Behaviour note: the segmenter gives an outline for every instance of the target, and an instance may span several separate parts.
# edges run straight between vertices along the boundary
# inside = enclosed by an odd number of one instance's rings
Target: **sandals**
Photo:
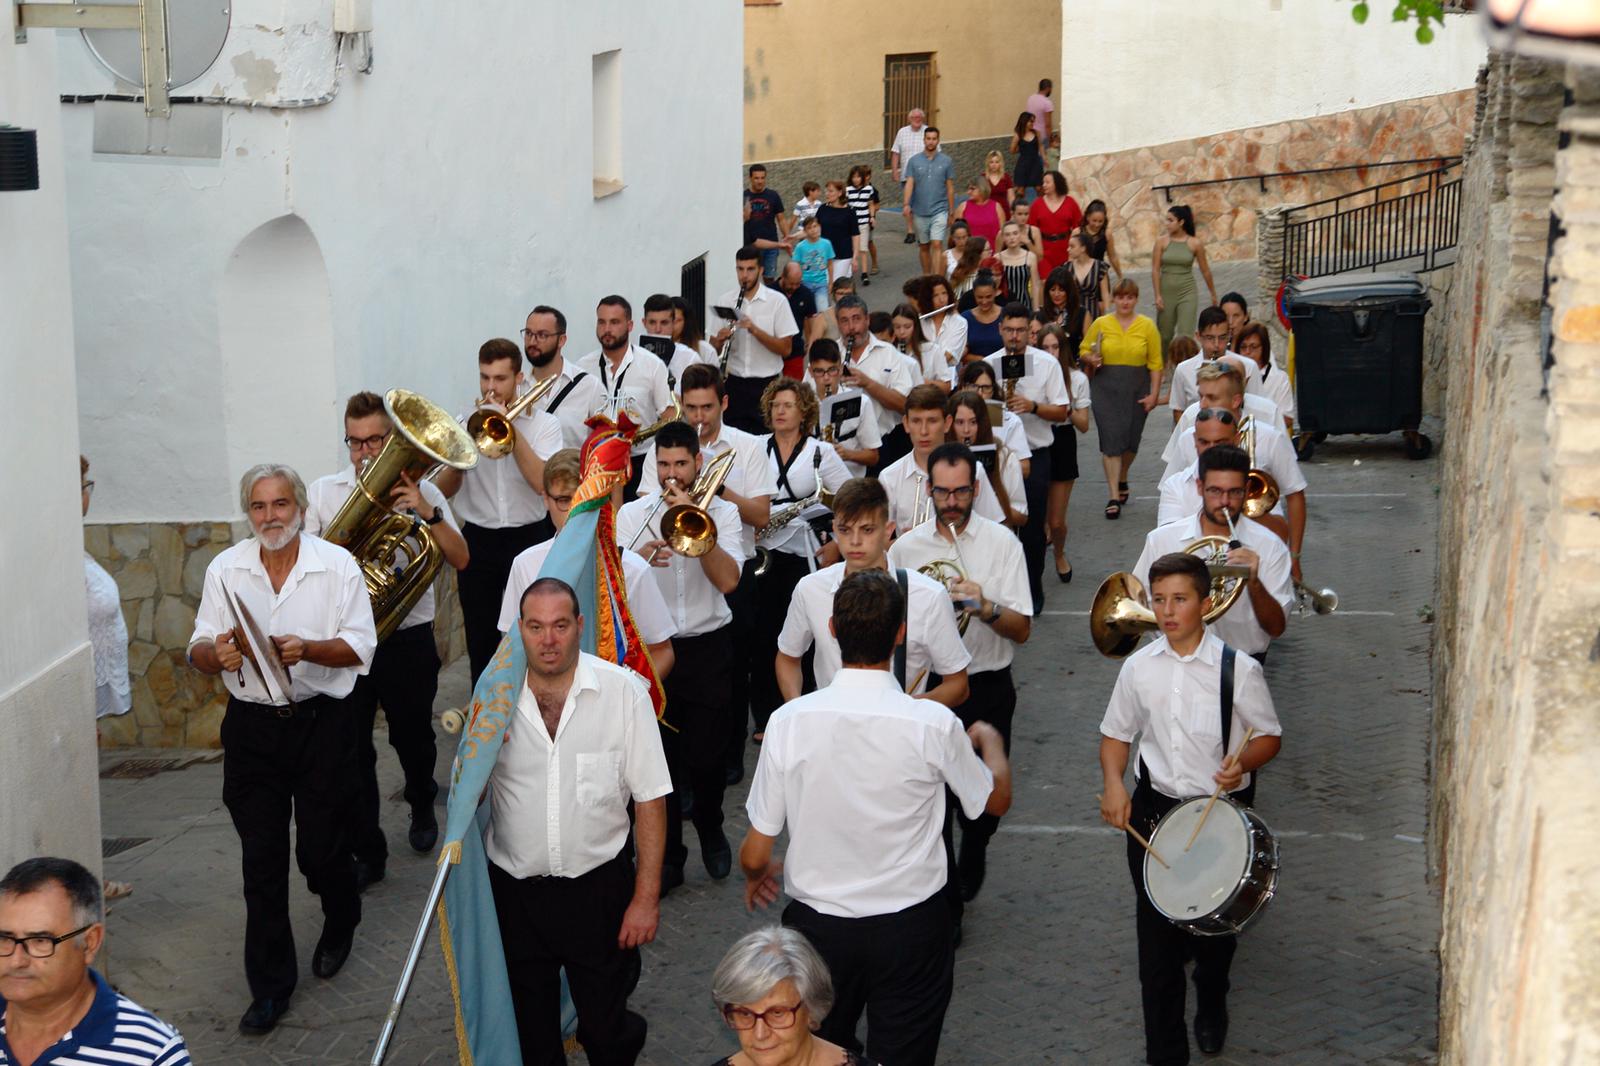
[[[1125,504],[1128,502],[1130,495],[1130,488],[1128,483],[1124,481],[1119,483],[1118,488],[1118,499],[1120,503]]]
[[[120,899],[131,895],[133,891],[133,886],[126,882],[107,880],[103,882],[103,896],[106,901]]]
[[[1115,520],[1119,518],[1121,513],[1122,505],[1121,500],[1113,499],[1108,501],[1104,511],[1105,518],[1109,520]]]

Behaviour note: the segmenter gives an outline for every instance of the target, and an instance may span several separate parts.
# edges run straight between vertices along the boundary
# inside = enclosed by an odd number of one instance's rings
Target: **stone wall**
[[[84,531],[85,549],[117,580],[130,641],[129,660],[133,705],[129,714],[100,720],[102,742],[108,746],[169,747],[215,747],[227,696],[219,678],[205,676],[187,665],[186,655],[208,563],[245,533],[243,523],[202,522],[194,523],[136,523],[87,525]],[[447,662],[465,652],[453,569],[443,567],[435,585],[438,610],[434,631],[442,658]]]
[[[894,182],[886,151],[870,149],[858,153],[760,161],[768,167],[768,184],[780,193],[788,210],[792,211],[793,203],[800,198],[803,183],[811,179],[823,184],[830,179],[847,180],[851,168],[859,163],[873,167],[873,180],[882,200],[882,209],[899,209],[901,205],[900,186]],[[956,196],[964,197],[966,181],[982,171],[986,154],[992,150],[1005,151],[1009,144],[1009,135],[997,137],[947,142],[941,147],[955,162]],[[904,225],[895,225],[897,233]]]
[[[1468,90],[1117,152],[1063,159],[1061,168],[1074,197],[1083,205],[1096,198],[1107,202],[1114,239],[1124,265],[1146,266],[1169,201],[1152,186],[1361,163],[1376,163],[1459,154],[1473,117],[1473,92]],[[1321,200],[1427,169],[1426,163],[1415,167],[1388,167],[1269,179],[1265,182],[1243,181],[1173,191],[1171,203],[1187,203],[1195,212],[1198,234],[1207,241],[1209,257],[1221,261],[1256,257],[1256,215],[1268,207]]]
[[[1442,890],[1440,1051],[1443,1064],[1600,1062],[1600,898],[1600,853],[1594,846],[1600,799],[1595,783],[1600,754],[1600,461],[1600,79],[1542,61],[1495,54],[1481,80],[1466,169],[1461,248],[1440,320],[1445,332],[1449,442],[1443,453],[1439,580],[1433,655],[1435,700],[1430,858]],[[1541,317],[1553,327],[1553,364],[1545,373]],[[1552,243],[1552,220],[1566,227]]]

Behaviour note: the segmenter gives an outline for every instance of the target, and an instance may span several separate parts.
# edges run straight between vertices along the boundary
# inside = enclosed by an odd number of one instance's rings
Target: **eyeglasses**
[[[752,1030],[758,1020],[765,1021],[768,1027],[774,1029],[786,1029],[792,1027],[796,1020],[798,1010],[802,1007],[804,1003],[798,1003],[790,1007],[774,1006],[763,1012],[755,1012],[745,1008],[732,1005],[725,1005],[722,1012],[726,1022],[730,1028],[737,1030]]]
[[[1247,495],[1247,490],[1242,487],[1234,489],[1225,489],[1218,487],[1207,487],[1203,490],[1205,498],[1216,500],[1224,499],[1235,500],[1244,500]]]
[[[531,339],[541,343],[545,342],[565,334],[558,331],[531,331],[525,328],[519,331],[524,340]]]
[[[1196,422],[1215,420],[1224,425],[1236,425],[1236,419],[1233,413],[1224,409],[1206,408],[1198,411],[1196,415]]]
[[[391,434],[385,431],[385,433],[363,438],[347,436],[342,439],[347,447],[353,450],[359,448],[377,448],[382,446]]]
[[[969,485],[952,489],[940,487],[932,487],[930,493],[934,500],[943,502],[949,500],[966,501],[971,499],[974,494],[974,487]]]
[[[95,481],[91,479],[87,479],[82,482],[82,491],[87,494],[92,494],[95,486]]]
[[[34,959],[46,959],[55,955],[57,946],[85,932],[97,924],[92,922],[66,934],[54,937],[45,935],[22,937],[17,937],[0,934],[0,957],[11,957],[18,946],[22,947],[24,954]]]
[[[559,495],[546,494],[548,504],[555,506],[562,510],[566,510],[570,509],[574,496],[573,494]]]

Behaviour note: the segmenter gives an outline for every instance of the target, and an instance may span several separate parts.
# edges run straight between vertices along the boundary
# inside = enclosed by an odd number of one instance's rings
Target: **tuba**
[[[446,411],[416,393],[397,388],[389,390],[383,402],[394,431],[377,456],[358,473],[356,487],[322,533],[322,538],[351,551],[363,573],[380,642],[393,632],[432,582],[444,558],[427,525],[414,514],[400,515],[388,509],[388,495],[404,473],[419,479],[440,463],[461,471],[472,468],[479,455],[472,437]]]
[[[1275,479],[1268,473],[1256,466],[1256,447],[1255,418],[1248,416],[1241,420],[1240,431],[1240,444],[1248,454],[1250,467],[1246,481],[1246,498],[1243,508],[1243,514],[1254,519],[1269,513],[1277,504],[1280,497],[1280,491]]]
[[[466,424],[466,430],[481,455],[490,459],[498,459],[510,454],[515,447],[516,437],[513,422],[552,390],[557,380],[554,375],[533,387],[512,402],[503,414],[479,408],[471,415]]]
[[[1158,626],[1145,589],[1130,572],[1116,572],[1104,580],[1096,594],[1090,613],[1091,636],[1097,649],[1107,657],[1121,659],[1133,652],[1146,632],[1154,631]],[[1248,579],[1248,568],[1220,564],[1210,566],[1212,607],[1203,615],[1204,622],[1210,624],[1230,610],[1244,590]],[[1198,555],[1209,550],[1211,559],[1223,554],[1228,550],[1228,539],[1220,536],[1202,536],[1184,547],[1185,553]]]

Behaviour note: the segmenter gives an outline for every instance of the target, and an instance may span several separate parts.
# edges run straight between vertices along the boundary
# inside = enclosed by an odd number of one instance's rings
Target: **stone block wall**
[[[1061,168],[1074,197],[1083,205],[1096,198],[1107,202],[1113,234],[1123,265],[1146,266],[1169,201],[1152,186],[1239,176],[1460,154],[1473,118],[1474,92],[1468,90],[1117,152],[1062,159]],[[1257,214],[1272,206],[1318,201],[1426,169],[1391,167],[1269,179],[1266,183],[1244,181],[1172,191],[1172,203],[1187,203],[1195,212],[1198,234],[1207,241],[1209,258],[1220,261],[1255,258]]]
[[[1593,846],[1599,821],[1600,711],[1600,78],[1547,61],[1493,54],[1481,80],[1465,175],[1462,242],[1443,308],[1448,443],[1443,453],[1439,580],[1433,650],[1435,709],[1429,846],[1432,869],[1442,889],[1440,1052],[1444,1064],[1600,1062],[1600,899],[1600,851]],[[1553,330],[1552,364],[1546,373],[1543,321]],[[1552,220],[1566,230],[1553,241]]]
[[[99,720],[103,743],[108,746],[172,747],[216,747],[227,695],[219,678],[205,676],[187,665],[186,655],[207,567],[214,557],[246,533],[242,522],[87,524],[84,548],[117,580],[130,641],[129,660],[133,705],[128,714]],[[435,584],[438,609],[434,632],[441,656],[447,663],[465,652],[453,569],[444,566]]]

